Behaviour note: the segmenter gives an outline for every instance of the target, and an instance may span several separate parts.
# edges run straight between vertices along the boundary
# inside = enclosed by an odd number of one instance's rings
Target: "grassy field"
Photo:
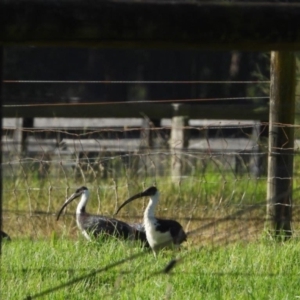
[[[68,208],[67,213],[61,217],[59,222],[56,221],[56,214],[68,196],[72,194],[78,186],[85,185],[89,188],[91,195],[87,208],[87,212],[109,216],[112,216],[118,205],[131,195],[153,184],[153,178],[144,178],[142,184],[134,178],[130,180],[121,174],[117,182],[110,179],[106,180],[85,182],[80,181],[76,182],[72,180],[66,181],[58,176],[42,182],[33,178],[20,176],[12,180],[6,180],[2,183],[5,188],[3,192],[4,228],[14,238],[20,238],[29,237],[34,239],[49,237],[54,231],[59,235],[76,236],[77,232],[74,215],[78,201],[74,201]],[[161,194],[160,202],[156,210],[157,215],[164,218],[175,218],[180,221],[186,230],[190,231],[205,226],[209,223],[214,222],[207,229],[206,235],[214,234],[217,239],[217,232],[227,230],[229,226],[236,226],[238,221],[233,219],[231,224],[220,223],[217,221],[242,209],[247,209],[240,217],[247,219],[242,223],[250,228],[249,223],[254,218],[264,218],[265,214],[266,180],[262,179],[255,180],[248,177],[238,178],[231,174],[206,173],[205,175],[189,177],[177,184],[172,183],[170,179],[162,178],[156,178],[156,182]],[[140,221],[148,199],[143,199],[127,206],[117,216],[125,221],[134,222]],[[258,205],[255,211],[249,210],[250,205]],[[261,223],[257,229],[262,230]]]
[[[161,252],[156,260],[152,253],[129,242],[123,242],[111,239],[94,242],[88,242],[80,238],[76,241],[64,238],[53,238],[49,240],[38,240],[20,239],[4,243],[2,247],[1,270],[1,299],[23,299],[27,297],[47,299],[223,299],[298,299],[300,295],[299,286],[300,282],[299,269],[300,265],[299,246],[299,241],[295,240],[284,243],[276,243],[265,238],[255,242],[229,244],[225,246],[211,247],[196,247],[186,243],[178,253],[167,250]],[[174,257],[179,261],[167,275],[162,271]],[[125,261],[122,261],[135,255],[138,257]]]
[[[194,174],[175,184],[165,177],[143,177],[143,180],[120,173],[117,177],[105,179],[75,180],[68,176],[49,176],[43,181],[38,180],[28,171],[25,176],[16,173],[10,178],[3,179],[3,188],[4,230],[11,235],[13,241],[2,244],[1,271],[1,299],[24,299],[28,296],[44,299],[221,299],[300,299],[299,248],[300,244],[297,223],[294,222],[295,235],[291,240],[284,243],[274,241],[264,231],[266,208],[266,178],[253,178],[247,175],[237,176],[230,172],[217,172],[208,170],[203,174]],[[67,197],[79,186],[85,185],[91,190],[91,197],[87,208],[88,212],[112,216],[117,206],[129,196],[156,182],[161,192],[161,197],[157,212],[160,217],[177,219],[187,231],[192,233],[179,252],[163,251],[156,260],[152,253],[132,243],[112,239],[87,242],[78,231],[74,216],[76,201],[70,205],[66,213],[56,222],[56,213]],[[118,218],[132,222],[140,221],[147,199],[126,206]],[[179,260],[170,274],[165,274],[164,269],[174,257]],[[295,205],[299,195],[298,189],[294,194]],[[299,185],[298,176],[295,180],[295,186]],[[293,216],[297,216],[297,204]]]

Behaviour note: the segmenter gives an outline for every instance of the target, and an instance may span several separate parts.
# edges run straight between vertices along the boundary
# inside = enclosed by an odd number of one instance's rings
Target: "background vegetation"
[[[256,179],[248,172],[237,174],[226,167],[226,154],[224,162],[205,153],[205,159],[189,162],[189,171],[186,176],[175,182],[166,174],[157,172],[164,163],[167,170],[171,165],[165,160],[147,160],[142,171],[134,169],[118,156],[112,156],[106,177],[88,163],[79,169],[67,167],[64,159],[50,164],[43,151],[40,159],[29,157],[13,157],[3,159],[6,168],[3,183],[4,230],[12,236],[12,242],[3,242],[1,262],[1,298],[6,299],[22,299],[29,295],[35,295],[70,282],[77,281],[72,284],[44,295],[47,299],[96,299],[100,298],[133,299],[291,299],[299,298],[299,222],[298,218],[299,194],[299,157],[295,152],[294,201],[294,237],[286,242],[274,241],[264,229],[266,218],[266,177],[264,173]],[[5,79],[94,80],[184,80],[252,80],[269,78],[269,64],[267,55],[259,53],[207,53],[175,51],[127,51],[83,49],[65,49],[22,47],[8,47],[5,53]],[[151,253],[132,243],[113,239],[88,242],[83,239],[76,226],[74,215],[76,203],[72,204],[60,220],[56,222],[56,213],[68,195],[81,185],[87,185],[91,192],[91,197],[88,207],[88,212],[112,216],[117,206],[128,196],[156,183],[162,194],[156,215],[178,220],[190,234],[188,241],[179,252],[163,251],[156,260]],[[213,85],[191,86],[171,86],[121,85],[117,88],[107,86],[44,84],[31,83],[25,86],[6,85],[4,91],[5,101],[13,103],[57,102],[106,101],[157,99],[174,99],[200,97],[239,97],[268,95],[268,89],[263,85],[249,88],[245,85],[228,84],[219,88]],[[125,208],[119,218],[131,222],[141,221],[147,198]],[[164,274],[164,269],[173,257],[179,260],[170,274]],[[106,269],[111,265],[137,254],[136,258]],[[258,108],[267,103],[254,100]],[[52,68],[55,60],[57,68]]]

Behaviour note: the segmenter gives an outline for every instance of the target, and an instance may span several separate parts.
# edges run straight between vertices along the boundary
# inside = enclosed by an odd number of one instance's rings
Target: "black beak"
[[[82,193],[75,193],[71,195],[65,202],[59,211],[57,215],[57,220],[58,220],[61,214],[65,207],[75,199],[79,197]]]
[[[142,193],[139,193],[131,197],[121,204],[121,205],[117,210],[115,214],[116,216],[118,213],[121,209],[122,208],[129,203],[136,199],[143,197]]]
[[[126,205],[136,199],[141,198],[146,196],[150,196],[154,194],[157,190],[155,187],[150,187],[144,191],[134,195],[121,204],[121,205],[117,210],[115,214],[116,216],[120,210]]]

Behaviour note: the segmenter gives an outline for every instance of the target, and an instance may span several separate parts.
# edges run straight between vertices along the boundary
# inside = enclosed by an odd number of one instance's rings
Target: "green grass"
[[[2,247],[1,268],[1,299],[23,299],[27,296],[33,296],[42,292],[65,284],[78,278],[84,277],[73,284],[56,290],[40,298],[43,299],[172,299],[297,299],[300,295],[300,270],[299,242],[295,239],[285,243],[276,243],[265,238],[255,242],[245,243],[236,243],[220,247],[194,247],[188,243],[183,246],[180,252],[162,251],[156,260],[152,253],[135,246],[129,242],[123,242],[111,239],[94,242],[87,242],[81,238],[77,241],[61,238],[52,237],[52,239],[40,240],[19,239],[4,243]],[[160,273],[174,256],[180,260],[169,275]],[[120,264],[105,271],[99,271],[105,267],[129,257],[135,254],[141,254],[137,258]]]
[[[26,177],[21,177],[4,178],[3,183],[3,202],[4,218],[3,222],[4,228],[12,238],[22,238],[26,237],[37,238],[48,238],[54,230],[61,236],[61,232],[76,233],[75,225],[73,216],[62,215],[58,223],[54,217],[67,197],[71,195],[78,186],[86,185],[92,193],[86,210],[91,213],[112,216],[118,206],[131,195],[153,184],[153,177],[138,178],[134,177],[130,178],[124,177],[122,173],[114,180],[110,178],[85,182],[69,179],[65,182],[64,177],[57,176],[42,180],[37,179],[29,171]],[[206,173],[192,176],[175,183],[168,177],[156,177],[156,183],[161,192],[160,202],[156,210],[157,215],[163,218],[176,218],[185,227],[189,222],[189,231],[202,225],[197,220],[204,220],[208,218],[218,219],[230,214],[250,204],[264,203],[266,195],[266,179],[253,179],[246,175],[238,177],[231,173],[218,174],[208,169]],[[125,207],[117,217],[130,222],[140,221],[148,199],[143,199]],[[74,213],[78,201],[74,201],[68,208],[67,213]],[[262,217],[266,209],[262,206],[257,216]],[[249,219],[254,218],[254,214],[245,216]]]
[[[217,172],[208,168],[205,173],[194,174],[174,184],[169,177],[148,176],[142,177],[126,176],[122,173],[110,178],[77,180],[73,177],[51,176],[42,181],[35,178],[34,173],[26,172],[26,176],[14,176],[3,179],[3,207],[5,211],[3,222],[4,230],[12,237],[12,241],[3,244],[1,262],[1,299],[23,299],[29,295],[33,296],[73,281],[74,283],[42,296],[43,299],[219,299],[297,299],[300,295],[299,247],[298,234],[294,234],[293,239],[285,243],[275,242],[263,236],[266,194],[266,178],[253,179],[246,174],[237,176],[230,172]],[[163,251],[156,260],[152,254],[128,242],[123,242],[112,239],[89,242],[85,241],[79,233],[75,223],[74,212],[78,201],[71,204],[68,209],[69,215],[62,215],[58,222],[55,215],[67,197],[79,186],[85,185],[91,190],[91,197],[87,208],[88,212],[112,216],[117,206],[129,196],[145,187],[152,185],[155,180],[161,192],[160,202],[156,211],[158,216],[178,220],[188,232],[200,228],[196,235],[190,236],[180,252]],[[131,222],[140,221],[147,199],[126,206],[118,218]],[[263,204],[255,210],[246,210],[239,221],[234,219],[223,222],[222,218],[253,204]],[[161,272],[174,256],[180,260],[169,275]],[[119,264],[123,260],[139,253],[136,259]],[[117,265],[105,271],[100,271],[115,262]],[[295,204],[299,196],[298,189],[294,194]],[[299,186],[299,178],[295,177],[295,187]],[[298,224],[294,221],[293,226]]]
[[[116,202],[121,203],[132,194],[140,191],[144,188],[153,185],[153,178],[131,178],[121,177],[116,180],[112,178],[107,179],[87,181],[76,181],[72,180],[66,181],[60,178],[53,178],[50,180],[38,180],[29,175],[25,179],[19,177],[15,180],[10,178],[3,180],[3,193],[4,209],[32,211],[37,210],[47,211],[58,210],[63,203],[67,196],[74,192],[76,188],[82,185],[86,185],[91,191],[91,198],[88,205],[91,210],[113,212],[115,208]],[[192,176],[175,183],[168,177],[157,177],[155,182],[160,190],[161,194],[160,204],[169,206],[190,203],[194,204],[196,200],[198,205],[209,205],[213,207],[220,202],[220,199],[228,204],[239,204],[244,201],[247,204],[253,204],[265,201],[266,189],[266,178],[258,179],[251,178],[247,175],[240,177],[236,177],[232,173],[220,174],[207,172],[203,175],[196,176]],[[138,206],[139,201],[133,206]]]

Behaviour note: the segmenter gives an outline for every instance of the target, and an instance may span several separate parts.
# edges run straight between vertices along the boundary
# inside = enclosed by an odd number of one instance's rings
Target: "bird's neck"
[[[151,197],[144,213],[144,217],[145,219],[154,218],[155,216],[155,210],[157,203],[158,200],[157,197]]]
[[[76,214],[82,214],[86,212],[86,206],[88,199],[88,198],[86,194],[82,194],[80,202],[79,202],[76,210]]]

